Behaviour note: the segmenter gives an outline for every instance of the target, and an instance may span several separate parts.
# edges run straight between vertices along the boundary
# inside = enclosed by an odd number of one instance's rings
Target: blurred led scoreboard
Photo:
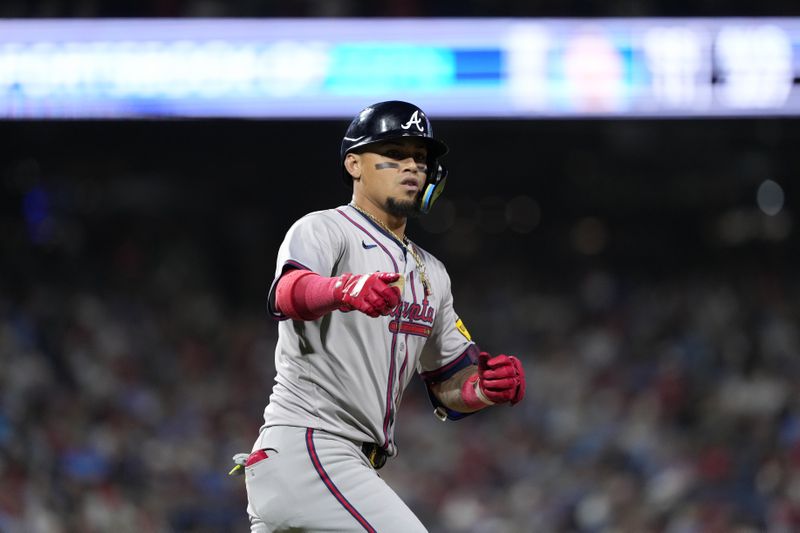
[[[186,19],[0,20],[0,117],[6,119],[208,117],[299,118],[349,117],[368,103],[385,99],[411,99],[435,116],[515,118],[781,116],[800,115],[800,18],[653,19],[492,19]]]

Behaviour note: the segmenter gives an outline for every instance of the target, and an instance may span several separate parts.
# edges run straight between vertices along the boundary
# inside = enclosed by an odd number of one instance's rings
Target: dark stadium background
[[[610,387],[625,407],[611,419],[620,424],[648,388],[664,402],[660,429],[680,435],[701,475],[671,508],[651,510],[632,493],[612,515],[623,531],[668,531],[688,508],[709,531],[726,531],[735,525],[761,529],[784,500],[779,486],[792,477],[788,465],[773,495],[761,494],[758,479],[770,461],[789,461],[798,448],[785,436],[800,416],[794,394],[764,412],[718,413],[708,407],[732,377],[768,376],[775,387],[794,391],[797,383],[797,228],[798,121],[789,119],[709,120],[435,121],[435,134],[449,143],[451,176],[445,197],[429,219],[411,222],[409,235],[446,262],[453,276],[456,307],[479,343],[488,349],[520,354],[533,377],[526,406],[442,426],[433,416],[418,382],[407,393],[399,420],[400,455],[384,474],[435,531],[524,531],[535,515],[544,531],[591,531],[576,493],[559,502],[509,505],[502,496],[547,448],[554,455],[587,457],[559,474],[586,492],[621,478],[645,494],[650,481],[643,466],[587,428],[566,447],[551,434],[545,416],[564,394],[537,395],[537,366],[565,358],[567,366],[589,373],[586,409]],[[303,213],[346,203],[350,193],[339,180],[338,145],[347,121],[169,121],[0,122],[2,192],[0,306],[6,348],[3,367],[0,524],[14,532],[14,520],[41,512],[30,501],[40,501],[53,520],[69,531],[116,530],[112,516],[124,516],[134,530],[222,531],[246,528],[242,480],[225,477],[230,455],[251,446],[271,384],[275,327],[263,310],[277,249],[287,227]],[[702,308],[705,291],[723,292],[737,319],[715,331],[713,315],[699,332],[688,318]],[[600,332],[613,332],[622,340],[612,361],[587,359],[573,343]],[[783,210],[771,218],[757,208],[757,189],[766,178],[778,182],[786,194]],[[758,340],[770,313],[788,320],[789,340],[774,351]],[[705,343],[709,359],[700,361],[689,347],[684,355],[665,354],[664,344],[686,345]],[[727,359],[724,338],[744,333],[746,345],[740,358]],[[14,384],[16,364],[41,376],[28,385]],[[643,311],[654,330],[640,338],[630,332]],[[87,369],[74,352],[81,346],[107,373]],[[99,452],[97,432],[114,432],[112,452]],[[113,333],[114,357],[103,357],[100,337]],[[87,393],[86,382],[106,379],[111,391]],[[548,490],[533,473],[523,491]],[[181,456],[199,445],[200,456],[182,467]],[[474,528],[452,517],[476,516]],[[166,465],[152,459],[158,452],[170,459]],[[798,509],[787,487],[788,509]],[[594,442],[601,450],[577,452]]]
[[[493,266],[519,262],[538,277],[576,275],[597,265],[627,274],[683,275],[696,268],[736,269],[765,266],[789,272],[796,259],[796,234],[791,227],[796,206],[794,175],[800,167],[800,126],[795,119],[498,121],[494,120],[435,120],[434,132],[452,147],[444,161],[451,172],[441,209],[424,220],[412,220],[409,235],[445,259],[450,269],[466,273]],[[339,178],[339,143],[348,121],[170,120],[162,121],[29,121],[0,123],[4,185],[4,223],[8,228],[6,266],[24,281],[38,265],[44,278],[55,273],[52,267],[85,255],[95,266],[109,268],[121,246],[136,248],[146,266],[175,239],[193,244],[208,263],[211,280],[230,304],[249,309],[261,306],[265,279],[274,270],[274,255],[289,225],[306,212],[347,203],[350,193]],[[760,213],[757,204],[758,187],[766,180],[776,181],[784,191],[785,208],[776,218]],[[31,212],[31,191],[42,190],[53,224],[38,244]],[[747,224],[737,235],[731,217],[738,216]],[[70,273],[80,282],[85,275],[77,268]]]

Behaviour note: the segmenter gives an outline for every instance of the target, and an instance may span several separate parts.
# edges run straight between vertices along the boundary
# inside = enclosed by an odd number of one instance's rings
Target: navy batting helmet
[[[426,182],[420,194],[418,207],[423,213],[427,213],[444,188],[447,172],[438,162],[438,158],[449,152],[447,145],[433,137],[432,127],[425,113],[418,107],[411,103],[400,101],[387,101],[371,105],[362,110],[351,122],[343,138],[340,153],[343,180],[348,185],[352,185],[352,178],[344,168],[344,159],[348,153],[360,151],[371,144],[393,139],[408,137],[421,138],[425,143],[428,155],[426,177]]]

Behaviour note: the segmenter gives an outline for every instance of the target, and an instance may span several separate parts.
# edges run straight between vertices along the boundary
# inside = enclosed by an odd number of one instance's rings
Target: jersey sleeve
[[[275,292],[277,284],[283,273],[290,269],[302,269],[311,271],[325,277],[333,276],[334,266],[340,259],[344,250],[344,237],[340,229],[333,220],[325,216],[324,212],[317,212],[305,216],[293,224],[287,233],[279,249],[277,258],[275,276],[268,294],[268,310],[270,315],[277,320],[284,320],[288,318],[275,308]]]
[[[446,291],[434,320],[432,335],[433,349],[424,351],[420,363],[419,373],[426,384],[431,402],[438,411],[443,411],[450,419],[455,420],[466,416],[466,414],[453,411],[442,405],[431,391],[431,386],[448,379],[464,368],[477,363],[479,349],[472,340],[468,331],[454,309],[449,276],[444,272]]]
[[[433,344],[432,350],[426,350],[420,361],[420,374],[426,382],[434,383],[444,381],[463,368],[474,362],[469,356],[474,343],[459,317],[454,310],[450,279],[444,270],[443,277],[442,299],[435,317],[430,340]]]

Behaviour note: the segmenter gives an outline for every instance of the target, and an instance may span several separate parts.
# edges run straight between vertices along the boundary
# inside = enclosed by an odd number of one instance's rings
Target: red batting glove
[[[525,391],[525,377],[523,368],[520,361],[513,356],[499,355],[492,358],[487,352],[480,352],[478,363],[478,373],[480,393],[491,402],[495,404],[509,402],[514,405],[523,399]]]
[[[369,274],[354,274],[346,273],[340,276],[334,286],[334,297],[342,303],[340,310],[345,311],[357,310],[372,317],[388,315],[400,302],[400,287],[388,286],[399,279],[400,273],[377,272]]]

